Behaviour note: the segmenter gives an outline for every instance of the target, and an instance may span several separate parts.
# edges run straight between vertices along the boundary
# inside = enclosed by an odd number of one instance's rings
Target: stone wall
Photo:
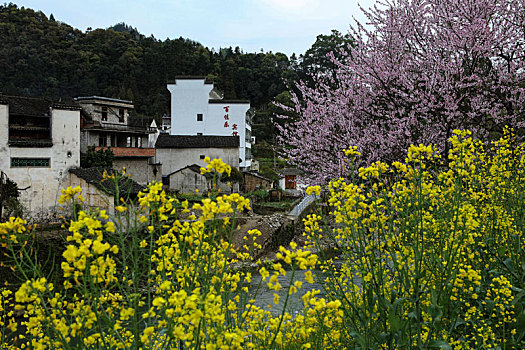
[[[98,208],[107,210],[108,214],[114,214],[114,198],[105,193],[97,188],[94,184],[89,183],[73,174],[70,174],[68,185],[73,187],[80,186],[82,189],[82,194],[85,200],[84,205],[90,208]]]

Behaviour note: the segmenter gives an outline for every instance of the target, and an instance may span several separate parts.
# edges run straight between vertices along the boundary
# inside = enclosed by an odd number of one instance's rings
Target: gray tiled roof
[[[213,99],[209,99],[208,103],[209,102],[211,104],[250,104],[250,100],[235,100]]]
[[[108,174],[113,174],[114,170],[110,168],[98,167],[94,167],[90,168],[77,168],[71,169],[68,171],[80,178],[93,185],[107,194],[114,195],[116,190],[113,180],[108,180],[102,181],[104,171],[106,170]],[[119,197],[126,195],[136,196],[145,187],[140,185],[128,177],[120,179],[119,184]]]
[[[200,172],[201,166],[200,166],[196,164],[190,164],[192,165],[188,165],[169,174],[168,176],[170,176],[174,174],[182,171],[186,169],[188,169],[198,174],[200,174]]]
[[[269,178],[263,176],[257,173],[245,171],[242,172],[244,176],[252,176],[269,182],[273,182],[273,180]]]
[[[119,103],[132,105],[134,103],[130,100],[124,100],[116,98],[112,98],[100,96],[87,96],[77,97],[73,100],[79,102],[84,101],[88,101],[97,100],[102,101]]]
[[[2,98],[9,106],[9,113],[14,115],[37,116],[43,116],[48,113],[51,106],[52,102],[48,100],[37,98],[26,97],[16,96],[2,96]]]
[[[176,80],[204,80],[204,84],[208,85],[213,84],[213,81],[209,79],[208,79],[204,76],[187,76],[181,75],[179,76],[175,76],[175,80],[172,80],[168,81],[168,84],[176,84]]]
[[[174,135],[160,134],[155,145],[156,148],[237,148],[240,144],[239,136],[222,136],[200,135]]]
[[[48,113],[50,108],[65,109],[80,110],[78,106],[60,102],[54,102],[49,99],[20,96],[10,96],[2,95],[0,98],[0,103],[9,105],[9,113],[12,115],[35,116],[44,116]]]

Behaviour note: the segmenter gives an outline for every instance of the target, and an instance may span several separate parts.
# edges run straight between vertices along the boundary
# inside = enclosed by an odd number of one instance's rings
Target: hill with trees
[[[11,4],[0,5],[0,36],[2,40],[0,51],[0,93],[68,99],[83,95],[100,95],[133,100],[138,114],[157,117],[169,112],[169,93],[166,88],[166,82],[182,75],[205,76],[212,79],[218,88],[224,92],[225,98],[249,99],[256,109],[263,107],[288,88],[285,81],[295,81],[298,76],[294,68],[299,65],[284,54],[271,52],[245,53],[238,47],[234,48],[210,49],[193,40],[182,38],[162,40],[140,34],[136,28],[124,23],[119,23],[107,29],[89,29],[84,32],[41,12]]]

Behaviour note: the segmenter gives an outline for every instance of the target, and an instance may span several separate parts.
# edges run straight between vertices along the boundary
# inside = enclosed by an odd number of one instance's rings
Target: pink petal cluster
[[[515,128],[524,128],[525,112],[525,0],[386,0],[368,10],[362,9],[368,20],[368,27],[358,24],[350,29],[355,43],[342,49],[341,59],[332,58],[337,67],[335,74],[319,74],[313,78],[314,84],[299,83],[294,95],[295,111],[300,117],[279,127],[279,141],[284,147],[283,156],[293,164],[308,171],[312,181],[319,182],[345,174],[343,149],[356,145],[362,154],[364,162],[398,160],[403,158],[410,144],[436,144],[442,151],[447,152],[447,141],[454,129],[469,129],[478,137],[483,138],[507,124]]]

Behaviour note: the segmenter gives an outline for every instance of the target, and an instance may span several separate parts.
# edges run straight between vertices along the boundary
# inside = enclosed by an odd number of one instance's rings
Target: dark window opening
[[[119,122],[122,123],[124,122],[124,109],[119,109]]]
[[[102,117],[102,121],[107,121],[108,113],[108,108],[106,107],[102,107],[102,111],[101,113]]]
[[[51,142],[51,124],[49,116],[47,115],[37,117],[33,116],[16,115],[10,114],[9,117],[9,141],[47,141]]]
[[[197,114],[197,121],[203,121],[203,114]]]
[[[107,137],[105,135],[101,135],[100,137],[99,135],[99,146],[102,147],[106,147],[107,145]]]
[[[200,155],[200,159],[202,160],[205,159],[205,155]]]
[[[116,145],[116,147],[127,147],[127,137],[125,136],[119,136],[121,135],[117,136]]]
[[[202,133],[197,133],[198,136],[202,136],[204,134]]]
[[[50,165],[50,159],[48,158],[11,158],[11,167],[49,167]]]

